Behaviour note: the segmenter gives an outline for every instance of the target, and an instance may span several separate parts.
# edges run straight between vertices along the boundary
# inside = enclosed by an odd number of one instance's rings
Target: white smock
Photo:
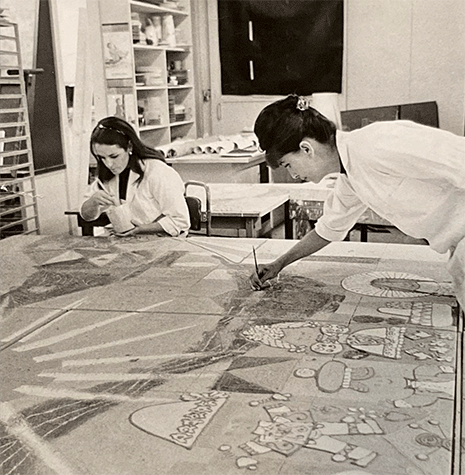
[[[131,170],[129,176],[126,197],[126,202],[130,212],[131,221],[137,226],[158,222],[167,234],[175,236],[188,231],[190,224],[188,208],[184,195],[184,184],[178,173],[171,167],[160,160],[154,159],[147,159],[140,162],[144,172],[144,176],[141,182],[137,183],[139,176]],[[118,180],[116,176],[104,185],[114,196],[118,196]],[[95,182],[90,185],[84,197],[84,202],[100,189],[98,184]],[[106,208],[100,207],[98,214],[90,219],[96,219]]]
[[[465,138],[440,129],[425,126],[409,121],[388,121],[374,123],[360,129],[349,132],[336,131],[336,143],[346,174],[340,174],[332,191],[325,202],[323,215],[316,224],[316,232],[325,239],[331,241],[342,240],[368,207],[409,236],[426,239],[432,249],[440,253],[450,252],[452,256],[449,266],[457,291],[458,300],[465,308]]]

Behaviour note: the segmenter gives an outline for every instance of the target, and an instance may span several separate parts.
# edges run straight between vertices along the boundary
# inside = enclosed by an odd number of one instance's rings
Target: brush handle
[[[97,178],[96,181],[100,188],[113,198],[114,202],[114,205],[117,206],[120,204],[116,197],[109,191],[100,179],[101,178]]]

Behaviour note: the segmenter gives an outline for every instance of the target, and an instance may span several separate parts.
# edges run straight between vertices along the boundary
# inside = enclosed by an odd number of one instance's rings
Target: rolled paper
[[[318,111],[323,115],[330,120],[335,123],[337,129],[342,130],[342,124],[340,111],[339,104],[339,95],[336,93],[314,93],[311,97],[311,106]]]
[[[152,20],[155,30],[155,32],[157,40],[157,44],[158,44],[162,41],[163,37],[162,30],[162,24],[161,17],[159,16],[154,16],[153,15]]]
[[[256,137],[252,134],[242,135],[238,134],[230,137],[230,140],[235,144],[235,148],[242,149],[249,148],[257,145]]]
[[[165,158],[175,157],[180,156],[187,155],[193,153],[193,149],[195,145],[195,140],[189,140],[187,141],[177,141],[164,145],[157,147],[164,154]]]
[[[225,153],[234,149],[234,143],[229,141],[222,140],[220,141],[216,141],[211,143],[206,146],[206,152],[209,153]]]

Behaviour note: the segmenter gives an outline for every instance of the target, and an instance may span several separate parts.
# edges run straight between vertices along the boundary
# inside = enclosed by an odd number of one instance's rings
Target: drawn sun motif
[[[384,271],[386,272],[371,272],[353,275],[346,278],[341,282],[342,287],[348,291],[369,296],[391,298],[409,298],[435,294],[439,290],[439,285],[432,279],[423,277],[416,275],[400,272]]]

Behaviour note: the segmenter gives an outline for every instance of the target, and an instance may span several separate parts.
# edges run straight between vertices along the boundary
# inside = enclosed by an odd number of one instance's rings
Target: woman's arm
[[[250,277],[251,284],[255,291],[267,287],[263,285],[267,280],[277,277],[280,271],[290,264],[302,258],[311,255],[324,247],[331,242],[318,235],[315,230],[313,230],[287,252],[268,265],[259,265],[258,276],[256,272]]]
[[[81,211],[80,213],[83,219],[87,221],[91,221],[98,218],[102,212],[110,206],[115,204],[115,197],[102,190],[98,190],[87,199],[81,206]]]

